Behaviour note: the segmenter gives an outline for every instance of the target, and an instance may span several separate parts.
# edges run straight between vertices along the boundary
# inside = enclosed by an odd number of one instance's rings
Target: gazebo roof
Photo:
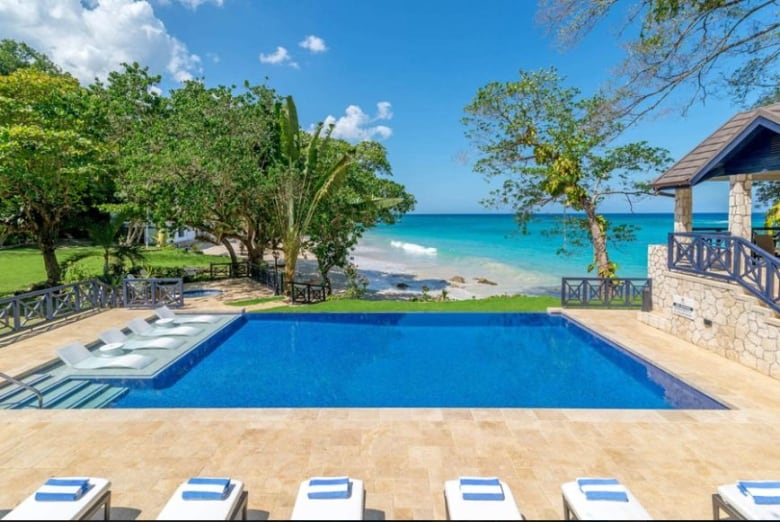
[[[657,191],[668,188],[690,187],[708,179],[723,178],[738,174],[761,174],[763,179],[777,179],[780,174],[780,102],[748,111],[739,113],[734,116],[654,181],[651,186]]]

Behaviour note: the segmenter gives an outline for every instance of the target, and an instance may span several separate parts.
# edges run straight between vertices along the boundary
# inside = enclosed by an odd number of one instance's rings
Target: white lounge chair
[[[168,501],[158,516],[156,520],[232,520],[237,519],[240,513],[241,520],[247,520],[247,508],[248,492],[244,490],[243,482],[227,478],[223,479],[229,482],[224,496],[211,499],[186,499],[187,492],[202,491],[205,486],[193,482],[204,482],[219,480],[219,478],[195,477],[182,483]]]
[[[713,519],[720,520],[720,510],[725,511],[731,519],[763,520],[780,519],[780,481],[763,481],[739,481],[733,484],[719,486],[712,498],[713,508]]]
[[[6,515],[2,520],[83,520],[90,519],[103,508],[103,519],[107,521],[110,517],[111,484],[109,480],[103,478],[89,477],[53,477]],[[51,496],[51,492],[59,488],[63,491],[72,491],[70,486],[52,486],[47,483],[59,484],[79,482],[86,479],[88,485],[84,493],[71,499],[69,493],[61,495],[65,500],[39,500],[35,498],[41,493],[49,493],[50,498],[56,498],[60,495]]]
[[[632,493],[615,478],[578,478],[577,480],[563,484],[562,488],[564,515],[564,520],[570,520],[574,518],[580,520],[651,520],[652,518]]]
[[[190,326],[164,327],[155,327],[147,322],[142,318],[136,318],[131,320],[127,323],[127,327],[137,335],[148,337],[177,336],[190,336],[198,334],[203,330]]]
[[[365,498],[364,481],[347,477],[313,477],[304,481],[300,485],[291,518],[293,520],[362,520],[364,516]]]
[[[174,349],[183,344],[184,340],[180,338],[170,337],[161,337],[132,339],[118,328],[111,328],[100,333],[98,336],[105,344],[121,344],[124,349],[131,350],[148,348],[149,349]]]
[[[451,520],[522,520],[524,517],[517,505],[510,489],[506,483],[494,477],[460,477],[459,479],[446,481],[444,487],[444,494],[447,513],[447,518]]]
[[[126,368],[141,369],[154,362],[155,358],[147,355],[133,354],[128,354],[111,357],[95,357],[81,342],[75,342],[56,350],[57,354],[62,361],[69,366],[76,369],[85,370],[112,368]]]
[[[159,307],[154,310],[157,316],[161,319],[166,319],[171,320],[175,323],[179,324],[192,323],[212,323],[219,320],[219,316],[206,314],[194,315],[181,315],[177,314],[164,304],[163,306]]]

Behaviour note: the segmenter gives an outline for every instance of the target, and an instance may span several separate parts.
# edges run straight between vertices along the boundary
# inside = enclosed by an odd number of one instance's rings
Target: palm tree
[[[295,274],[297,259],[303,245],[305,234],[321,202],[331,190],[343,183],[348,171],[347,167],[353,159],[350,154],[344,154],[331,164],[324,164],[325,153],[333,128],[332,124],[321,138],[323,123],[318,124],[314,132],[310,136],[300,130],[296,108],[291,96],[287,96],[282,104],[277,104],[277,117],[280,143],[272,169],[277,177],[272,199],[277,228],[280,232],[285,260],[285,279],[290,285]]]

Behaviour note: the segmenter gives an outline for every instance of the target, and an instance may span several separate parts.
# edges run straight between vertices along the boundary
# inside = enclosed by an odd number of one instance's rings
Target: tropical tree
[[[267,156],[260,155],[260,164],[267,164],[273,181],[270,195],[272,204],[272,218],[279,232],[285,259],[285,278],[288,283],[293,282],[298,257],[313,219],[326,197],[343,183],[349,171],[348,167],[352,161],[352,155],[348,153],[337,154],[335,158],[328,154],[333,126],[329,127],[322,136],[323,124],[319,123],[311,134],[302,131],[299,126],[297,111],[292,97],[288,96],[276,106],[276,117],[279,140],[277,149],[269,149],[268,152],[274,154],[270,161],[266,162]]]
[[[776,66],[780,57],[780,19],[777,0],[635,0],[629,2],[614,0],[541,0],[538,18],[565,48],[579,42],[596,28],[623,18],[623,23],[618,27],[620,36],[627,39],[625,58],[614,79],[613,91],[622,101],[617,112],[638,118],[655,109],[675,93],[680,95],[677,99],[684,111],[698,100],[703,101],[720,87],[728,88],[738,101],[746,101],[748,96],[754,94],[760,96],[775,92],[780,81]]]
[[[102,186],[107,168],[105,164],[105,147],[95,136],[95,129],[101,126],[95,116],[93,100],[74,78],[68,76],[52,75],[30,68],[16,70],[8,75],[0,76],[0,191],[1,211],[5,224],[10,224],[18,231],[28,232],[35,238],[42,253],[47,276],[47,284],[56,285],[61,279],[61,270],[55,254],[60,228],[65,220],[87,207],[93,192]]]
[[[406,192],[403,186],[389,179],[392,174],[385,148],[377,142],[367,141],[359,143],[353,147],[343,140],[333,140],[330,155],[352,154],[353,159],[344,182],[323,200],[308,229],[308,247],[316,257],[319,272],[329,294],[332,288],[329,272],[335,267],[347,267],[349,254],[365,231],[380,223],[391,224],[413,208],[415,203],[414,197]]]
[[[9,39],[0,40],[0,75],[8,75],[19,69],[32,68],[45,73],[55,75],[60,75],[64,74],[59,67],[55,64],[45,55],[32,48],[23,42],[19,42]]]
[[[588,270],[595,269],[600,277],[615,276],[617,267],[609,258],[607,239],[615,236],[608,221],[599,211],[599,205],[609,196],[620,196],[628,200],[648,194],[648,185],[633,181],[633,174],[661,170],[670,161],[665,150],[648,146],[645,142],[610,145],[623,129],[620,122],[610,118],[609,101],[599,94],[584,99],[577,88],[563,86],[555,68],[533,72],[520,72],[519,81],[493,82],[479,89],[471,104],[466,107],[463,122],[467,128],[466,133],[482,155],[473,168],[487,177],[506,176],[505,182],[482,204],[500,207],[509,204],[515,211],[518,220],[523,227],[537,210],[551,204],[557,204],[583,214],[593,252],[593,261]]]

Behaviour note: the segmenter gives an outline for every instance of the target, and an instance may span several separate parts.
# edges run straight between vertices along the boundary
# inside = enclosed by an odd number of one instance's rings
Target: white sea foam
[[[411,254],[418,255],[426,255],[433,256],[437,255],[437,249],[433,247],[427,247],[413,243],[402,242],[394,240],[390,242],[391,246],[395,248],[399,248]]]

